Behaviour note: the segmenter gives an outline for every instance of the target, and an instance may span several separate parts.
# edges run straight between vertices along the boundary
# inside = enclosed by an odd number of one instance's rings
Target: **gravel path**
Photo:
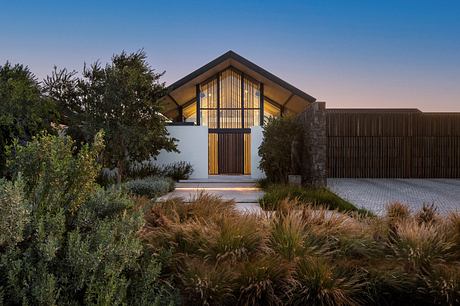
[[[384,213],[386,205],[396,201],[407,204],[412,211],[416,211],[422,207],[424,203],[429,204],[433,203],[437,207],[439,212],[444,214],[453,211],[460,211],[460,180],[450,179],[344,179],[330,178],[327,182],[330,190],[359,207],[363,207],[380,215]]]

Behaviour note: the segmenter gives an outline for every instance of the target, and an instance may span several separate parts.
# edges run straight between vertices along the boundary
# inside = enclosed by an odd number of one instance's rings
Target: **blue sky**
[[[81,71],[84,62],[108,61],[112,55],[122,50],[133,51],[144,48],[153,67],[160,71],[167,70],[163,80],[169,84],[231,49],[317,98],[327,102],[328,107],[416,107],[426,111],[460,111],[460,1],[440,0],[393,0],[371,1],[362,0],[310,1],[66,1],[14,1],[0,0],[0,64],[8,61],[27,64],[40,79],[46,76],[55,65]]]

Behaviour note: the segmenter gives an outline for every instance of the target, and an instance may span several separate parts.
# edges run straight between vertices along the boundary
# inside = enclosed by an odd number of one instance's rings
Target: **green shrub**
[[[167,177],[148,177],[141,179],[137,179],[126,182],[124,185],[130,193],[141,196],[146,196],[150,198],[154,198],[167,193],[174,190],[174,182],[171,178]]]
[[[143,178],[151,176],[162,176],[163,172],[161,166],[156,164],[153,160],[144,160],[146,161],[138,162],[133,162],[129,165],[128,170],[127,176],[132,179]]]
[[[178,162],[166,165],[163,167],[162,172],[163,175],[171,178],[176,181],[188,179],[193,172],[193,168],[191,164],[187,162],[181,161],[182,162]]]
[[[0,248],[9,246],[10,245],[14,245],[22,241],[26,227],[30,221],[30,214],[31,206],[25,198],[23,182],[20,177],[14,182],[8,181],[0,178]]]
[[[265,189],[265,193],[259,202],[262,208],[266,210],[276,210],[279,206],[283,199],[287,199],[291,200],[295,199],[304,204],[308,204],[316,206],[323,206],[333,210],[337,210],[345,212],[350,211],[356,211],[363,214],[369,214],[366,210],[357,208],[352,204],[344,200],[326,188],[322,188],[304,187],[280,184],[271,184]]]
[[[154,160],[146,160],[142,162],[135,162],[131,164],[128,170],[128,177],[132,179],[143,178],[153,176],[162,176],[169,177],[176,181],[188,179],[193,172],[193,168],[191,164],[187,162],[182,161],[169,164],[165,165],[157,165]]]
[[[302,133],[301,125],[297,123],[294,117],[281,117],[279,118],[271,118],[263,125],[263,139],[258,152],[261,158],[259,168],[264,171],[267,177],[267,180],[271,182],[287,182],[288,176],[291,172],[291,151],[292,143],[299,138]]]
[[[15,178],[12,182],[0,181],[0,211],[9,215],[1,217],[0,270],[0,290],[4,304],[45,305],[95,305],[130,304],[136,300],[134,295],[143,297],[145,304],[153,304],[161,296],[165,301],[171,297],[162,290],[163,286],[156,279],[150,280],[151,287],[143,289],[149,292],[139,292],[139,288],[133,288],[143,276],[143,269],[153,269],[151,276],[159,275],[160,266],[151,255],[149,261],[142,261],[143,245],[137,234],[143,223],[142,213],[134,208],[134,202],[126,193],[115,189],[104,190],[94,182],[100,169],[96,159],[103,147],[102,135],[98,134],[92,146],[84,145],[78,153],[71,138],[43,135],[34,139],[25,146],[16,145],[9,150],[9,167]],[[10,232],[3,229],[14,224]]]

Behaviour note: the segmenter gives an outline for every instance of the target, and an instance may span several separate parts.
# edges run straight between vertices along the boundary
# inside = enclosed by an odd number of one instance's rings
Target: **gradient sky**
[[[84,61],[90,63],[99,59],[104,63],[121,50],[132,51],[144,48],[152,66],[159,71],[166,71],[164,82],[170,84],[231,49],[332,107],[415,107],[425,111],[460,111],[460,0],[392,0],[370,1],[363,0],[271,1],[171,1],[40,1],[0,0],[0,65],[6,61],[27,64],[40,79],[50,73],[54,65],[81,72]]]

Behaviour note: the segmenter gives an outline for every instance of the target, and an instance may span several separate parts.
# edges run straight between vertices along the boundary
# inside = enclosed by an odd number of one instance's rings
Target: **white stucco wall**
[[[262,127],[258,126],[253,126],[255,127],[251,127],[251,177],[254,179],[258,179],[265,178],[265,175],[263,171],[258,168],[260,160],[260,156],[258,155],[258,151],[259,147],[262,142],[263,138]]]
[[[155,163],[162,165],[169,164],[174,162],[183,161],[191,163],[194,170],[190,178],[208,178],[208,128],[205,126],[167,126],[167,129],[171,137],[178,138],[177,147],[180,153],[161,151],[157,157]]]

